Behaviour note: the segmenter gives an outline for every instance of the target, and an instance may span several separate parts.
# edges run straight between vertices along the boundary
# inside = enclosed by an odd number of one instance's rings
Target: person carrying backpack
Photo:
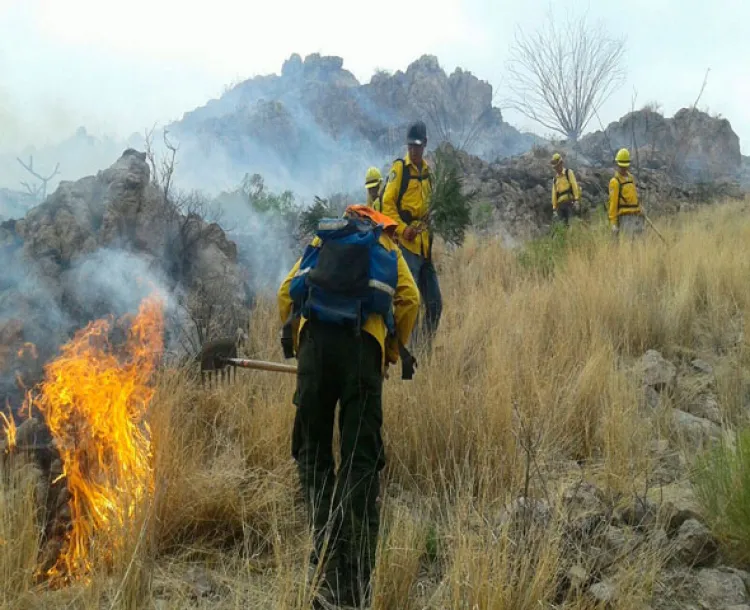
[[[557,220],[561,218],[565,225],[568,225],[573,213],[574,208],[578,208],[581,193],[574,174],[570,169],[564,167],[562,156],[556,152],[552,157],[551,163],[554,168],[556,173],[553,180],[552,193],[552,197],[553,219]]]
[[[365,185],[367,192],[367,205],[375,210],[375,211],[382,212],[381,190],[382,184],[382,176],[378,168],[373,166],[373,167],[368,168],[365,178]]]
[[[622,148],[616,154],[615,161],[617,168],[615,175],[611,179],[609,185],[609,208],[608,213],[612,234],[616,237],[620,231],[632,237],[644,233],[644,219],[638,199],[638,195],[633,175],[629,172],[630,156],[628,149]]]
[[[422,324],[422,333],[429,347],[439,324],[442,312],[442,298],[437,274],[432,258],[433,237],[425,221],[429,212],[432,189],[432,173],[423,156],[427,141],[427,132],[425,122],[419,121],[409,126],[407,133],[407,144],[408,154],[404,157],[395,160],[388,176],[382,199],[383,212],[397,223],[396,233],[401,251],[418,286],[426,311]]]
[[[382,417],[382,385],[387,365],[398,362],[400,345],[406,345],[419,312],[419,292],[395,239],[396,222],[367,206],[348,206],[342,218],[320,220],[318,232],[278,289],[279,314],[286,327],[294,319],[292,339],[298,361],[297,384],[294,399],[296,410],[292,438],[292,454],[297,463],[300,482],[313,532],[314,547],[310,565],[322,578],[322,595],[333,604],[359,606],[368,599],[379,529],[379,473],[386,463],[381,434]],[[332,443],[335,408],[339,402],[340,466],[335,473]]]

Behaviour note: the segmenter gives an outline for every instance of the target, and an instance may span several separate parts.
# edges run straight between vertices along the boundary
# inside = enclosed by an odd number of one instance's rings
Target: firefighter
[[[552,198],[553,218],[556,220],[561,219],[567,226],[573,214],[574,209],[577,211],[579,207],[580,189],[578,185],[573,171],[568,168],[564,167],[562,156],[556,152],[552,157],[551,163],[555,171],[555,176],[553,180],[552,193]]]
[[[285,325],[293,311],[300,311],[292,336],[298,361],[297,384],[294,400],[297,408],[292,435],[292,454],[295,459],[315,542],[310,567],[322,577],[321,595],[333,604],[358,607],[367,603],[379,529],[379,475],[385,463],[381,429],[383,419],[382,388],[386,367],[399,360],[399,347],[408,341],[419,311],[419,293],[407,265],[394,240],[396,222],[367,206],[348,206],[343,219],[358,223],[369,218],[383,231],[373,236],[365,259],[357,248],[369,234],[333,229],[327,233],[320,231],[284,280],[278,292],[279,314]],[[335,410],[338,402],[340,457],[338,472],[334,471],[333,435]],[[364,311],[361,290],[352,289],[364,280],[369,287],[372,304]]]
[[[416,282],[425,306],[425,314],[421,324],[420,334],[429,348],[439,324],[442,312],[442,298],[437,273],[432,258],[433,237],[427,226],[426,220],[429,210],[432,191],[432,171],[423,157],[427,142],[427,130],[424,122],[418,121],[409,126],[407,133],[407,155],[394,161],[387,180],[382,199],[383,212],[397,223],[396,232],[402,253]]]
[[[616,236],[621,232],[629,236],[641,235],[644,230],[644,219],[638,199],[638,195],[634,178],[628,169],[630,165],[630,154],[627,148],[622,148],[617,153],[615,158],[616,170],[609,184],[609,218],[612,234]]]
[[[373,166],[367,170],[365,178],[365,185],[367,192],[367,205],[371,207],[378,212],[382,212],[381,190],[382,184],[382,176],[378,168]]]

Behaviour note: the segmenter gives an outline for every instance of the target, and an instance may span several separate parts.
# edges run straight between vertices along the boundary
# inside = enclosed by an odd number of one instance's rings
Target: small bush
[[[435,234],[440,236],[449,244],[459,245],[463,243],[467,229],[471,226],[471,204],[476,195],[476,192],[467,192],[464,187],[464,176],[455,153],[451,150],[438,149],[435,154],[434,179],[429,216],[429,223]]]
[[[730,554],[742,563],[750,564],[750,428],[745,428],[738,433],[736,443],[723,443],[699,458],[692,476],[697,498],[703,506],[708,523],[717,537],[725,546]]]
[[[573,221],[570,227],[566,228],[562,223],[554,223],[547,235],[529,242],[518,252],[518,262],[521,268],[547,278],[565,262],[569,253],[573,251],[583,251],[592,253],[596,240],[595,234],[581,227],[581,223]]]

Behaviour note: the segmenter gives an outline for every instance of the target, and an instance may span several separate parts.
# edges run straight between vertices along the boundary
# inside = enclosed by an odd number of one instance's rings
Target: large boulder
[[[619,120],[608,125],[604,132],[598,131],[581,139],[580,146],[583,154],[607,164],[612,163],[612,151],[624,147],[630,148],[641,168],[664,169],[678,173],[683,179],[693,182],[709,181],[724,177],[734,177],[739,174],[742,164],[739,139],[727,119],[715,117],[694,108],[682,108],[670,119],[649,107],[627,114]]]

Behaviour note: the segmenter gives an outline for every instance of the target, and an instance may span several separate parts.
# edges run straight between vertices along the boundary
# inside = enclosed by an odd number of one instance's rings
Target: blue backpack
[[[366,218],[349,217],[345,218],[330,218],[320,220],[316,234],[322,243],[318,246],[308,245],[303,254],[299,269],[290,283],[290,294],[295,312],[311,320],[352,327],[359,331],[364,320],[371,314],[378,314],[383,317],[389,332],[394,332],[393,301],[398,281],[398,262],[396,252],[385,248],[379,241],[383,227]]]

